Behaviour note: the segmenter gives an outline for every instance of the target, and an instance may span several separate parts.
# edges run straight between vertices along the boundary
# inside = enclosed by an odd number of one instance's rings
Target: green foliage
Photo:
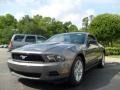
[[[111,45],[112,46],[114,40],[116,40],[120,38],[119,35],[120,37],[120,16],[115,14],[103,14],[99,15],[94,18],[89,26],[89,32],[90,32],[96,36],[98,40],[102,42],[106,45],[110,46]]]
[[[120,55],[120,47],[107,47],[105,48],[106,50],[106,55]]]
[[[20,20],[18,21],[14,18],[15,17],[9,14],[4,15],[6,16],[0,16],[0,44],[9,43],[9,42],[11,38],[14,33],[30,34],[44,35],[42,36],[49,37],[55,34],[60,33],[69,32],[73,32],[78,31],[78,30],[77,26],[74,25],[70,22],[66,22],[64,23],[60,21],[56,20],[53,18],[47,17],[43,17],[39,15],[34,16],[33,18],[28,15],[26,15]]]
[[[24,17],[18,22],[18,27],[17,27],[19,31],[19,33],[35,34],[39,34],[42,35],[46,37],[49,37],[55,34],[60,33],[67,32],[78,31],[78,28],[70,22],[66,22],[64,23],[60,21],[58,21],[53,18],[48,17],[44,17],[37,15],[32,18],[31,19],[28,15]]]
[[[9,14],[4,15],[6,16],[0,16],[0,45],[1,43],[5,44],[3,43],[8,43],[13,33],[13,28],[14,30],[17,26],[17,20],[14,18],[15,17]]]

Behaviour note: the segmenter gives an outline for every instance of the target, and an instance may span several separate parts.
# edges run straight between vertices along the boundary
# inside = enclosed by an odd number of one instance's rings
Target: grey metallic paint
[[[83,44],[76,44],[61,42],[63,43],[54,43],[56,42],[49,43],[35,44],[31,45],[27,45],[23,47],[14,50],[10,53],[31,53],[45,55],[50,54],[63,56],[65,59],[65,61],[61,62],[46,63],[36,62],[20,62],[14,61],[10,59],[9,61],[8,59],[8,64],[9,68],[11,68],[18,71],[27,72],[38,73],[42,73],[42,76],[39,78],[32,78],[35,79],[39,79],[44,80],[55,79],[67,77],[70,75],[70,71],[71,71],[72,64],[74,60],[77,55],[82,55],[84,57],[85,67],[86,70],[90,67],[96,64],[97,63],[99,63],[99,61],[102,57],[102,53],[104,53],[104,47],[97,42],[96,44],[89,44],[88,46],[87,38],[89,34],[90,33],[85,33],[86,35],[85,43]],[[50,71],[57,71],[59,74],[59,76],[55,77],[51,77],[46,74]],[[27,77],[19,75],[20,77],[27,78],[31,79],[31,77]],[[80,33],[79,31],[78,33]]]

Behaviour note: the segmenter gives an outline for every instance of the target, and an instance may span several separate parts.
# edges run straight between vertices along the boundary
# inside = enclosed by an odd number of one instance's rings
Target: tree
[[[65,22],[64,25],[64,27],[65,31],[63,32],[69,32],[69,28],[72,24],[70,21],[69,22]]]
[[[19,31],[19,33],[30,34],[39,34],[38,30],[37,25],[32,18],[27,15],[25,15],[18,23],[17,27]]]
[[[89,18],[89,22],[93,22],[91,21],[94,19],[94,15],[90,15]]]
[[[78,31],[78,30],[77,26],[72,24],[73,23],[69,21],[67,22],[66,22],[63,24],[64,28],[64,32],[74,32]]]
[[[9,14],[4,15],[6,16],[0,16],[0,43],[4,43],[2,44],[7,43],[10,41],[11,37],[12,36],[14,31],[12,30],[15,29],[16,29],[17,24],[17,20],[14,18],[15,17]]]
[[[82,19],[82,26],[81,30],[87,32],[88,30],[89,25],[92,21],[94,19],[94,15],[89,15],[91,16],[85,17]]]
[[[82,19],[82,28],[86,30],[88,29],[88,26],[89,22],[88,24],[89,20],[88,17],[86,17]]]
[[[108,45],[112,45],[112,43],[114,40],[119,38],[120,34],[120,16],[115,14],[103,14],[96,16],[92,21],[89,27],[89,32],[93,33],[97,38],[105,44]]]
[[[0,44],[3,43],[8,43],[10,40],[13,34],[17,33],[22,34],[33,34],[42,35],[48,38],[53,35],[56,34],[60,33],[78,31],[78,30],[77,26],[76,26],[69,21],[68,22],[64,22],[64,23],[55,19],[55,18],[48,17],[44,17],[39,15],[36,15],[32,17],[28,16],[30,15],[26,15],[20,20],[18,21],[14,18],[15,17],[9,14],[7,14],[3,16],[0,16],[0,33],[1,31],[0,36]]]

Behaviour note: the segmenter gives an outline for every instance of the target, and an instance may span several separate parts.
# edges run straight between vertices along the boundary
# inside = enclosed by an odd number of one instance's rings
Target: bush
[[[120,47],[107,47],[105,48],[106,50],[106,55],[120,55]]]

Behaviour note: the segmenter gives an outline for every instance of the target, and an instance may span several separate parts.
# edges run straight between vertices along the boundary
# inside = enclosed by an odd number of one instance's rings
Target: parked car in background
[[[3,48],[7,48],[8,46],[9,45],[5,44],[4,43]]]
[[[3,48],[3,45],[0,45],[0,48]]]
[[[0,48],[7,48],[9,46],[6,44],[2,45],[0,45]]]
[[[21,47],[25,45],[39,43],[43,42],[47,39],[44,37],[39,35],[35,35],[23,34],[14,34],[12,38],[8,47],[9,51],[10,51],[17,48]]]
[[[63,78],[68,78],[69,83],[70,83],[73,85],[78,85],[81,81],[83,78],[84,73],[85,75],[85,71],[96,65],[101,68],[104,67],[105,63],[105,51],[104,47],[100,44],[98,42],[94,36],[88,33],[84,32],[70,32],[72,33],[68,33],[58,34],[52,37],[43,43],[39,44],[27,45],[20,48],[16,49],[11,52],[11,59],[8,60],[8,66],[10,70],[13,74],[23,78],[31,79],[46,80],[55,80]]]

